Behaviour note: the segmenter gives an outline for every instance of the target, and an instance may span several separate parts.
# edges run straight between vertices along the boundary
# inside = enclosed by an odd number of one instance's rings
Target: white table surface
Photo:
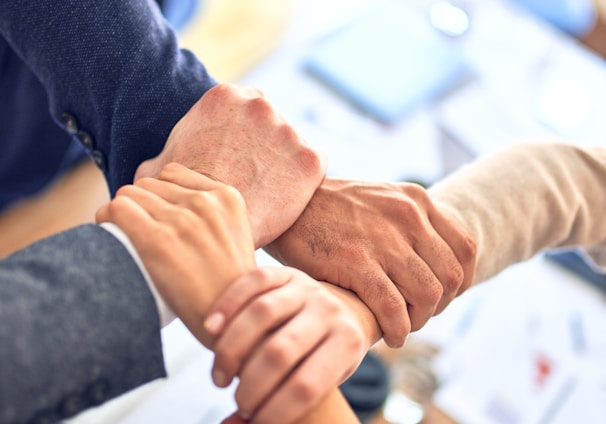
[[[606,123],[600,112],[606,110],[606,69],[603,61],[588,53],[572,41],[499,0],[467,1],[472,26],[468,33],[452,41],[465,55],[476,75],[472,81],[440,101],[424,105],[397,125],[385,126],[362,114],[301,70],[300,58],[313,41],[377,2],[368,0],[308,0],[299,4],[299,8],[279,50],[242,79],[243,83],[259,87],[293,124],[301,130],[309,142],[329,153],[329,174],[342,177],[377,180],[419,179],[430,183],[460,163],[461,158],[445,157],[445,140],[455,141],[467,155],[463,159],[488,153],[526,137],[567,137],[582,143],[604,143]],[[482,373],[461,359],[461,352],[471,353],[501,367],[495,373],[515,366],[505,352],[528,357],[529,334],[516,331],[535,317],[541,321],[540,347],[560,362],[563,382],[552,389],[555,393],[574,376],[591,380],[587,384],[575,383],[579,391],[589,390],[590,395],[571,390],[569,398],[575,402],[562,409],[562,414],[578,413],[585,399],[595,398],[606,404],[603,392],[592,391],[598,379],[601,388],[606,387],[606,372],[593,373],[571,365],[570,347],[560,334],[562,310],[595,320],[590,329],[606,335],[606,317],[600,305],[587,296],[587,286],[538,259],[503,273],[496,284],[490,284],[456,304],[429,326],[426,333],[453,347],[448,360],[467,372],[452,380],[453,391],[441,391],[439,400],[444,409],[468,423],[506,423],[487,419],[487,415],[469,413],[470,408],[485,406],[490,393],[497,393],[496,380],[487,383]],[[233,389],[218,390],[209,382],[211,355],[197,344],[179,323],[162,331],[170,379],[153,383],[71,420],[75,424],[110,423],[212,423],[235,408],[231,396]],[[470,325],[463,338],[445,324],[478,306],[482,302],[502,305],[503,309],[493,308],[480,325]],[[605,365],[606,344],[596,337],[596,350],[582,354],[597,364]],[[411,0],[421,19],[426,19],[429,1]],[[487,395],[481,399],[468,391],[483,384]],[[525,380],[517,380],[510,374],[511,386],[528,390]],[[495,292],[512,303],[495,302]],[[260,263],[271,262],[266,256],[259,254]],[[547,404],[553,399],[546,394],[541,401]],[[571,298],[578,302],[577,308],[570,306]],[[467,340],[467,350],[458,341]]]

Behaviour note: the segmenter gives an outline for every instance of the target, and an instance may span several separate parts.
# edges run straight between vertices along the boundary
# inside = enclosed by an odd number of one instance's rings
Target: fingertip
[[[407,311],[398,322],[395,323],[394,316],[391,316],[387,322],[379,323],[383,332],[383,341],[391,348],[400,348],[404,346],[407,338],[411,331],[411,321]]]
[[[228,386],[231,382],[232,379],[225,374],[221,369],[217,368],[213,368],[211,375],[212,375],[213,382],[219,387],[224,387]]]
[[[394,337],[390,337],[386,335],[384,335],[383,339],[386,345],[391,348],[395,349],[402,348],[405,344],[406,338],[402,338],[400,337],[396,338]]]
[[[234,413],[231,415],[223,420],[221,424],[245,424],[249,422],[250,421],[244,420],[236,413]]]
[[[239,410],[237,414],[243,421],[247,422],[251,419],[252,415],[252,414],[247,411],[243,410]]]
[[[224,314],[220,312],[214,312],[209,315],[204,322],[204,327],[207,332],[212,335],[215,336],[220,333],[224,326],[226,319]]]
[[[109,220],[108,217],[108,208],[107,204],[105,204],[98,209],[95,214],[95,222],[98,224]]]

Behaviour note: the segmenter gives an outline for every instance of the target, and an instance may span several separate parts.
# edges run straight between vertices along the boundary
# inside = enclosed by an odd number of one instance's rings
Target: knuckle
[[[129,194],[133,192],[134,188],[132,184],[128,184],[120,187],[117,191],[114,200],[118,199],[121,196],[129,196]],[[139,181],[142,180],[146,179],[146,177],[139,179]]]
[[[347,264],[349,263],[356,264],[364,263],[369,260],[372,256],[370,252],[371,248],[366,240],[351,240],[350,241],[339,246],[339,256],[343,259],[342,263]],[[365,278],[375,287],[380,279],[375,273],[368,273]]]
[[[321,178],[323,175],[322,162],[319,154],[316,150],[304,144],[298,153],[297,158],[297,162],[301,169],[304,171],[305,175],[315,178]],[[294,134],[293,136],[299,137],[298,133],[293,129],[295,128],[290,127]]]
[[[239,191],[235,187],[227,185],[224,185],[217,189],[223,202],[228,205],[237,209],[245,209],[246,205],[243,197]]]
[[[291,354],[292,338],[276,338],[270,341],[265,348],[265,356],[267,361],[272,364],[277,368],[281,368],[289,365]]]
[[[106,208],[107,215],[109,218],[120,216],[127,207],[125,198],[121,196],[116,196],[111,202],[107,204],[107,210]]]
[[[477,245],[474,239],[470,235],[466,234],[463,237],[461,244],[461,253],[463,257],[467,261],[471,261],[475,260],[477,253]]]
[[[404,188],[406,192],[409,196],[414,198],[418,201],[425,202],[430,202],[430,198],[428,193],[426,189],[419,184],[415,183],[404,183]]]
[[[305,375],[300,377],[293,383],[292,390],[294,401],[300,404],[309,404],[315,401],[320,395],[319,388],[316,382],[308,376]]]
[[[197,112],[201,113],[209,106],[204,106],[202,105],[215,104],[228,104],[234,101],[237,92],[235,86],[231,84],[227,83],[222,83],[215,86],[209,90],[202,96],[203,102],[197,102],[196,104]]]
[[[234,365],[239,363],[241,359],[237,352],[229,346],[225,346],[224,344],[218,343],[214,348],[216,364],[223,370],[228,372],[234,368]]]
[[[168,179],[177,172],[181,166],[178,163],[174,162],[170,162],[164,165],[163,165],[159,173],[157,178],[160,179]]]
[[[260,320],[263,321],[271,320],[275,315],[275,309],[274,305],[271,300],[267,299],[267,297],[263,296],[255,300],[254,300],[250,307],[251,313]]]
[[[427,316],[432,316],[441,300],[444,295],[444,287],[436,279],[436,282],[428,286],[425,292],[426,303],[422,306],[427,312]]]
[[[344,328],[343,333],[347,335],[346,341],[348,349],[348,351],[355,352],[363,352],[365,348],[365,338],[364,334],[362,330],[359,326],[354,325],[352,321],[348,321]]]
[[[330,316],[339,315],[343,310],[343,305],[338,299],[333,296],[328,294],[326,291],[322,291],[322,293],[317,295],[321,300],[319,300],[323,303],[323,307],[327,315],[332,315]]]
[[[206,92],[207,95],[225,95],[233,92],[235,88],[232,84],[228,83],[222,83],[218,84]]]
[[[328,313],[332,314],[340,310],[340,301],[334,296],[324,287],[320,285],[315,283],[315,281],[311,281],[306,284],[307,296],[308,301],[310,301],[320,305],[324,313]]]
[[[429,308],[434,308],[442,298],[444,291],[444,286],[440,282],[440,281],[433,277],[429,280],[424,291],[424,296],[426,300],[427,306]]]
[[[422,213],[416,202],[409,198],[405,197],[398,202],[394,205],[396,209],[398,215],[404,218],[408,226],[418,226],[423,225],[424,221]]]
[[[205,209],[209,201],[207,193],[202,191],[191,191],[188,195],[188,200],[187,200],[189,208],[195,211],[197,211]]]
[[[463,283],[464,279],[464,271],[459,263],[455,263],[449,268],[447,273],[444,277],[443,284],[443,294],[448,296],[453,295],[458,292],[459,289]]]
[[[136,186],[146,188],[144,187],[149,187],[155,182],[155,178],[149,177],[143,177],[139,179],[133,184]],[[130,186],[123,186],[123,188],[127,188]]]
[[[186,209],[182,209],[182,210],[174,212],[174,219],[173,223],[174,227],[174,235],[180,238],[191,233],[193,227],[194,227],[193,223],[197,217],[193,211]]]
[[[248,100],[248,106],[250,111],[256,116],[260,118],[267,117],[271,117],[272,119],[275,117],[274,108],[268,100],[263,97],[255,97]]]
[[[248,275],[254,283],[260,287],[266,287],[273,286],[274,281],[272,277],[270,268],[263,267],[259,267],[249,271]]]
[[[279,138],[282,143],[289,144],[294,141],[296,144],[300,144],[301,147],[303,147],[305,143],[302,143],[302,138],[293,126],[286,122],[282,122],[277,125],[276,131],[277,129],[277,134]],[[301,153],[304,149],[300,149]]]
[[[386,315],[395,316],[401,316],[406,313],[406,302],[404,298],[401,293],[397,290],[386,290],[382,297],[380,293],[374,296],[381,296],[380,299],[382,299],[381,303],[381,307],[385,312]]]

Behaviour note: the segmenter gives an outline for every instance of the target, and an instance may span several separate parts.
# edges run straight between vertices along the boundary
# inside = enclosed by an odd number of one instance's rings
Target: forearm
[[[0,382],[0,422],[30,422],[36,418],[54,421],[73,415],[83,409],[97,405],[151,380],[165,376],[158,319],[153,300],[140,273],[128,254],[110,234],[94,225],[81,226],[40,241],[0,261],[0,360],[2,370]]]
[[[322,423],[339,424],[360,423],[339,389],[335,388],[315,407],[296,424],[317,424]],[[381,338],[381,330],[373,314],[368,308],[354,293],[329,283],[324,283],[325,287],[347,304],[353,309],[360,320],[360,323],[366,334],[369,348]]]
[[[74,132],[74,126],[65,125],[65,113],[72,115],[80,133],[73,136],[81,142],[85,141],[84,132],[90,141],[85,144],[100,162],[113,192],[121,185],[131,182],[136,168],[142,161],[158,154],[163,147],[171,129],[204,92],[214,84],[203,66],[191,53],[178,48],[176,36],[151,0],[71,1],[53,2],[35,0],[31,1],[0,1],[0,34],[43,84],[47,92],[53,118],[69,131]]]
[[[433,200],[438,203],[464,226],[476,242],[478,255],[474,282],[482,281],[496,274],[511,264],[528,259],[544,248],[578,245],[594,245],[606,241],[606,220],[602,218],[606,207],[606,149],[596,147],[583,149],[569,145],[556,143],[531,143],[518,145],[469,165],[438,183],[429,190]]]
[[[328,282],[322,282],[323,285],[335,296],[347,305],[355,314],[358,319],[358,323],[362,329],[366,339],[368,349],[382,338],[381,328],[380,327],[375,316],[368,307],[354,292],[347,290]]]
[[[334,389],[314,408],[305,416],[298,421],[297,424],[342,424],[359,423],[359,421],[345,399],[342,394],[338,389]]]

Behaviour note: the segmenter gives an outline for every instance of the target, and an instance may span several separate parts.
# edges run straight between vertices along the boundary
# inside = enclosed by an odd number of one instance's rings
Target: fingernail
[[[239,410],[238,413],[239,417],[246,421],[249,421],[251,417],[251,415],[250,413],[245,411]]]
[[[223,387],[227,385],[227,378],[225,374],[225,373],[218,369],[213,369],[212,374],[212,375],[213,380],[217,386]]]
[[[206,330],[210,333],[214,335],[221,331],[225,320],[225,316],[222,313],[218,312],[210,315],[204,322],[204,326]]]

